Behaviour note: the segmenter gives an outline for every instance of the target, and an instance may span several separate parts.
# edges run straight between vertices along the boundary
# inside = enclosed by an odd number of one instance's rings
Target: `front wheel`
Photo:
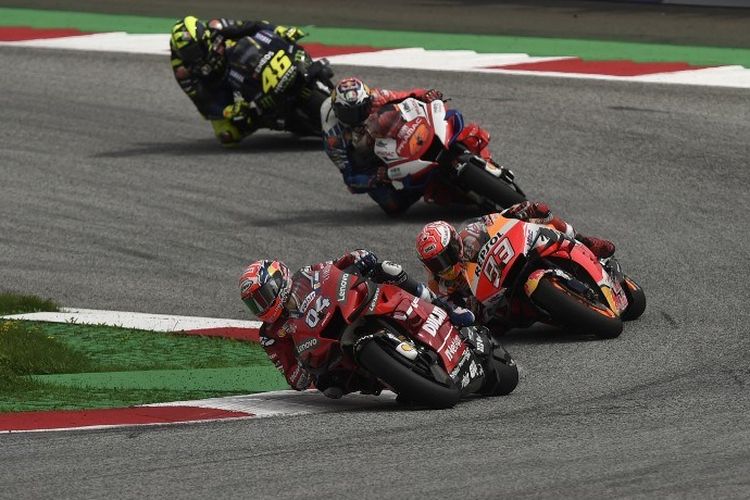
[[[592,333],[601,338],[614,338],[619,336],[623,327],[622,320],[606,305],[593,301],[582,295],[575,292],[553,277],[543,277],[530,296],[531,301],[538,307],[548,313],[553,321],[573,330]]]
[[[357,360],[370,373],[392,388],[401,398],[436,409],[451,408],[459,401],[461,393],[460,388],[454,385],[450,387],[443,385],[424,377],[411,369],[407,365],[408,359],[401,360],[394,357],[402,355],[395,352],[389,352],[374,340],[367,340],[358,350]]]

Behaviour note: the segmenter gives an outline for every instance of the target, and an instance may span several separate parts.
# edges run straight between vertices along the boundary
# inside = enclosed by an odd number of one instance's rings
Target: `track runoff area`
[[[333,64],[361,66],[544,76],[744,88],[750,88],[750,50],[532,38],[435,34],[307,27],[311,35],[302,43],[315,59],[325,57]],[[315,391],[275,391],[260,394],[200,400],[170,402],[124,408],[10,413],[0,414],[0,432],[34,432],[79,429],[94,429],[139,425],[156,425],[320,413],[386,406],[396,397],[390,392],[379,396],[350,395],[340,400],[328,400]],[[174,20],[92,14],[0,8],[0,45],[75,50],[168,55],[168,30]],[[114,311],[66,308],[57,313],[38,313],[10,316],[5,319],[117,326],[152,331],[226,337],[257,343],[260,322]]]

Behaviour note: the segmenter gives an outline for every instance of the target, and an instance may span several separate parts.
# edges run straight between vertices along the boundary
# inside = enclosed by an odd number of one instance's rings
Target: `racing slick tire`
[[[620,316],[623,321],[631,321],[640,317],[646,309],[646,298],[644,290],[633,280],[629,277],[625,275],[622,285],[629,304]]]
[[[530,298],[535,305],[549,314],[553,321],[578,332],[592,333],[601,338],[617,338],[622,331],[623,325],[622,320],[607,306],[598,302],[594,302],[570,289],[553,277],[544,277],[538,283]]]
[[[459,178],[463,186],[470,191],[475,193],[488,200],[493,205],[492,210],[501,210],[521,202],[526,201],[526,197],[514,189],[515,188],[503,180],[491,174],[479,166],[471,162],[467,162],[459,174]]]
[[[382,381],[390,387],[403,399],[435,409],[451,408],[459,401],[461,394],[460,388],[456,386],[448,387],[426,378],[413,371],[402,361],[393,356],[401,356],[395,350],[392,354],[388,352],[374,340],[368,340],[359,348],[357,358],[359,362],[368,372]]]

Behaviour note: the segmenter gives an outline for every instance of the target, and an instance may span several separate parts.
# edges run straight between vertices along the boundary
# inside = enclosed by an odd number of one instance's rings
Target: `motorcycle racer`
[[[263,322],[260,331],[260,342],[270,359],[285,377],[290,386],[296,390],[305,390],[313,384],[328,397],[337,398],[348,392],[374,390],[365,380],[353,379],[349,373],[344,377],[336,373],[326,373],[314,378],[298,362],[294,343],[288,335],[290,326],[290,312],[297,309],[309,292],[309,277],[330,263],[342,270],[354,267],[357,273],[370,276],[376,282],[394,284],[414,295],[426,300],[433,298],[426,286],[410,278],[400,265],[386,261],[380,262],[372,252],[360,249],[343,255],[339,259],[304,267],[292,275],[287,266],[281,261],[261,260],[251,263],[240,276],[239,285],[242,300],[254,315]],[[450,307],[438,300],[436,305],[445,307],[453,324],[460,327],[474,323],[474,314],[464,309]]]
[[[300,28],[275,25],[265,21],[248,21],[220,18],[203,21],[193,16],[187,16],[173,24],[170,40],[171,63],[175,78],[183,91],[192,100],[199,112],[205,119],[210,120],[217,139],[224,145],[236,144],[245,136],[253,132],[259,126],[252,121],[268,106],[265,102],[251,103],[241,101],[235,103],[234,92],[228,80],[227,51],[237,40],[253,35],[262,30],[272,31],[289,42],[293,42],[306,35]]]
[[[499,218],[514,218],[527,222],[548,225],[583,243],[600,260],[605,261],[614,255],[615,247],[611,241],[577,233],[571,225],[559,217],[552,214],[547,204],[540,202],[525,201],[512,206],[499,213],[495,213],[469,220],[459,234],[455,228],[445,221],[438,221],[426,224],[416,237],[416,249],[420,260],[428,272],[427,285],[433,293],[454,305],[466,307],[473,311],[481,323],[487,323],[497,314],[498,310],[488,311],[475,301],[468,283],[463,273],[465,262],[476,262],[477,255],[489,238],[486,228]]]
[[[396,190],[389,182],[384,164],[373,152],[373,140],[365,125],[366,119],[387,104],[399,102],[407,98],[412,97],[427,103],[437,99],[442,100],[444,95],[438,90],[420,88],[404,91],[379,88],[369,88],[361,79],[350,77],[341,80],[337,83],[329,101],[325,102],[321,108],[321,120],[324,136],[324,148],[331,161],[338,167],[350,192],[355,193],[367,193],[388,215],[398,215],[421,198],[421,194]]]

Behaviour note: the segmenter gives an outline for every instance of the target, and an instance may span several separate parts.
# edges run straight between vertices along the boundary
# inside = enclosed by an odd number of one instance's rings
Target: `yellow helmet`
[[[188,65],[199,65],[208,59],[209,52],[210,34],[205,23],[193,16],[187,16],[174,24],[172,31],[170,42],[171,48],[180,59]]]

